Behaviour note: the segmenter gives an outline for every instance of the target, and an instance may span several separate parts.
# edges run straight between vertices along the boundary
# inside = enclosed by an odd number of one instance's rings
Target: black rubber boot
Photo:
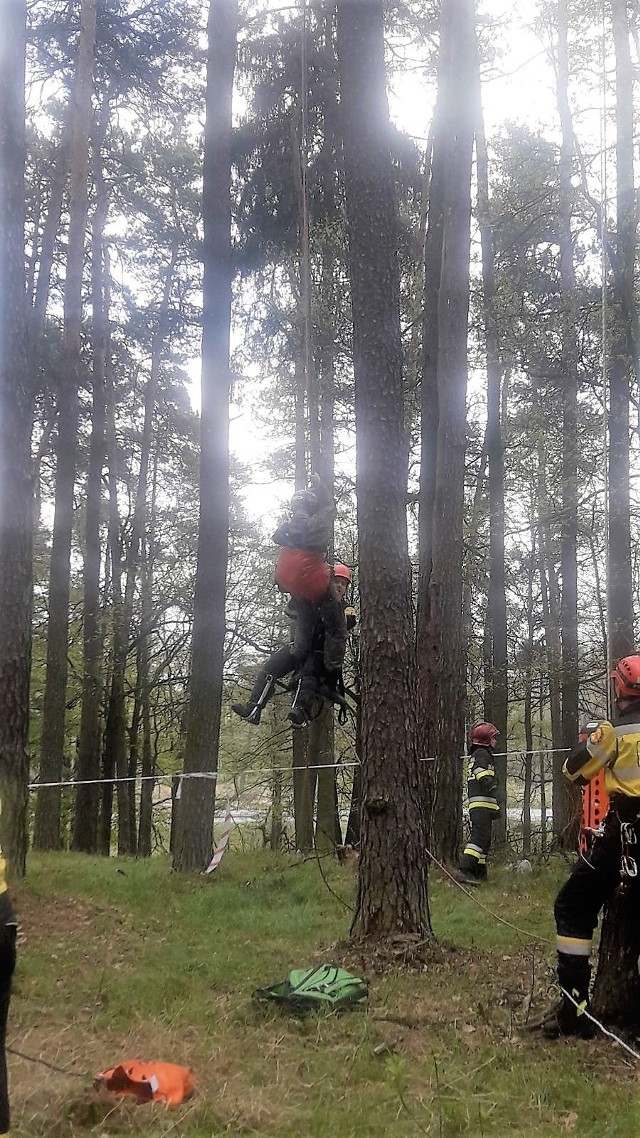
[[[261,708],[256,704],[249,702],[245,704],[238,702],[231,704],[232,711],[245,721],[257,726],[260,722],[261,714]]]
[[[593,1039],[597,1033],[596,1027],[584,1013],[590,1009],[587,1001],[577,1001],[580,1005],[578,1009],[567,997],[563,996],[557,1003],[545,1013],[542,1019],[529,1025],[528,1030],[538,1032],[546,1038],[554,1040],[562,1037],[573,1036],[585,1039]]]
[[[304,708],[299,706],[297,707],[292,707],[287,716],[287,718],[291,723],[294,728],[301,728],[306,726],[308,722],[307,714]]]
[[[585,1039],[593,1039],[597,1032],[596,1027],[585,1013],[589,1011],[588,997],[591,972],[588,957],[576,957],[563,953],[558,953],[558,981],[563,994],[560,1000],[537,1022],[530,1025],[530,1031],[538,1031],[547,1038],[552,1039],[568,1036],[575,1036]]]
[[[456,881],[467,886],[471,886],[476,887],[481,885],[483,880],[462,869],[458,869],[454,874]]]
[[[287,718],[295,728],[306,727],[311,720],[314,707],[314,700],[317,694],[317,680],[315,675],[303,673],[296,685],[291,707]]]
[[[231,705],[232,711],[245,721],[255,725],[260,723],[262,710],[272,695],[275,687],[275,681],[273,676],[264,672],[259,672],[254,683],[252,690],[246,703],[236,702]]]

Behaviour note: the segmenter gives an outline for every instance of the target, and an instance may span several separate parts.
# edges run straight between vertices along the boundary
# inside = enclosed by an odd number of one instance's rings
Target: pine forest
[[[274,849],[361,848],[354,935],[430,928],[425,850],[451,864],[461,849],[467,730],[482,719],[498,728],[497,778],[507,805],[493,838],[525,855],[576,846],[578,801],[560,771],[584,721],[610,714],[609,674],[616,661],[635,650],[640,580],[638,491],[637,130],[640,11],[625,0],[532,0],[525,15],[497,0],[209,0],[5,0],[0,6],[0,829],[12,879],[23,877],[30,850],[145,856],[170,851],[173,870],[202,872],[212,855],[216,828],[226,812],[251,822],[253,842]],[[343,694],[321,691],[307,726],[291,729],[291,684],[280,682],[258,725],[236,715],[267,655],[288,640],[287,597],[274,586],[274,531],[316,474],[338,509],[327,557],[350,570],[348,603],[356,619],[346,642]]]

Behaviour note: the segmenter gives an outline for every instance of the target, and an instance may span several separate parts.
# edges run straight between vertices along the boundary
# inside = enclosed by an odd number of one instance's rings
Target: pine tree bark
[[[562,773],[564,758],[562,751],[561,693],[560,685],[561,673],[561,645],[559,589],[553,555],[549,518],[551,512],[546,477],[547,455],[545,447],[541,442],[538,447],[538,522],[539,544],[539,571],[543,621],[545,636],[552,743],[552,797],[553,831],[556,840],[561,836],[559,824],[563,816],[565,796],[564,785],[566,781]]]
[[[609,381],[609,449],[608,646],[609,662],[613,665],[621,656],[635,651],[631,556],[629,421],[630,383],[634,353],[634,275],[636,255],[636,220],[633,147],[634,143],[633,72],[630,48],[630,33],[626,0],[612,0],[611,10],[616,64],[616,129],[617,227],[614,273]],[[608,1023],[640,1023],[640,978],[637,971],[640,943],[636,888],[617,895],[606,906],[600,942],[594,994],[595,1006]]]
[[[577,558],[578,508],[578,352],[576,334],[578,310],[572,229],[574,133],[568,93],[569,75],[568,50],[568,0],[560,0],[558,10],[558,51],[557,94],[562,136],[559,165],[560,268],[562,295],[562,351],[564,376],[562,402],[563,433],[561,543],[561,685],[562,747],[567,751],[574,747],[578,734],[578,581]],[[554,832],[561,848],[576,850],[578,843],[580,804],[580,791],[563,779],[554,801]]]
[[[361,643],[363,687],[362,731],[363,759],[362,837],[357,900],[351,933],[356,937],[377,938],[403,933],[424,937],[430,930],[427,885],[424,818],[417,744],[417,692],[406,518],[406,477],[402,367],[399,309],[398,228],[392,163],[384,62],[383,4],[377,0],[342,0],[338,5],[338,35],[353,326],[356,411],[358,529],[362,620]]]
[[[81,716],[78,746],[76,795],[71,848],[84,853],[96,853],[98,846],[99,778],[100,770],[102,673],[103,641],[100,619],[100,597],[102,477],[105,455],[106,410],[104,389],[109,337],[108,312],[106,302],[104,227],[107,218],[109,199],[100,167],[101,157],[96,139],[94,151],[94,182],[96,186],[96,203],[92,224],[91,286],[93,319],[92,338],[92,416],[85,504],[85,539],[83,585],[83,671]]]
[[[203,186],[204,254],[200,487],[200,509],[194,606],[193,643],[184,763],[184,772],[217,771],[222,688],[229,515],[229,353],[232,279],[230,182],[231,167],[232,97],[237,35],[237,0],[210,0],[208,30],[207,97]],[[184,779],[173,867],[183,872],[205,869],[212,847],[216,784],[212,780]]]
[[[421,694],[427,728],[427,754],[436,756],[432,809],[431,841],[435,853],[449,862],[456,858],[461,835],[462,767],[460,757],[465,749],[466,657],[462,599],[463,529],[466,428],[467,353],[471,196],[471,171],[475,114],[472,81],[475,57],[475,8],[473,0],[453,3],[448,0],[441,7],[441,49],[443,53],[443,96],[440,124],[442,143],[438,149],[434,138],[434,177],[437,153],[444,164],[444,217],[442,268],[438,298],[438,399],[439,409],[436,472],[431,539],[431,569],[418,637],[421,666]]]
[[[60,378],[57,408],[56,473],[54,518],[49,583],[49,613],[39,778],[42,783],[61,781],[64,762],[68,645],[71,543],[73,524],[78,415],[78,390],[82,369],[81,350],[82,288],[85,236],[88,205],[88,152],[91,116],[93,57],[96,26],[96,0],[82,0],[80,11],[80,35],[76,73],[71,91],[72,121],[69,203],[69,226],[64,296],[63,341],[63,371]],[[60,826],[61,791],[59,787],[53,786],[38,791],[34,819],[33,847],[42,850],[59,848],[61,839]]]
[[[608,512],[609,543],[608,549],[608,655],[611,665],[634,649],[631,556],[629,431],[630,378],[633,355],[634,274],[636,250],[636,218],[633,159],[634,134],[633,77],[626,0],[612,0],[611,6],[616,66],[616,208],[617,226],[612,291],[609,361],[609,419]]]
[[[476,153],[478,209],[482,259],[483,307],[487,376],[487,422],[486,435],[488,466],[489,506],[489,580],[487,608],[489,662],[488,683],[484,696],[484,713],[486,721],[493,722],[500,732],[500,753],[507,750],[508,689],[507,614],[505,572],[505,495],[504,450],[501,425],[501,404],[503,369],[498,329],[494,247],[490,216],[488,159],[482,108],[477,50],[475,54],[476,94]],[[495,764],[501,802],[506,802],[506,755],[496,753]],[[506,810],[493,828],[494,840],[504,840],[506,836]]]
[[[26,5],[24,0],[8,0],[0,6],[0,630],[0,841],[12,881],[24,874],[27,843],[26,812],[28,793],[29,764],[27,755],[31,646],[33,489],[31,470],[32,395],[26,349],[28,332],[24,259],[25,191],[25,73]]]
[[[142,733],[142,748],[140,805],[137,848],[139,856],[152,856],[153,804],[155,758],[152,746],[151,725],[150,632],[151,627],[153,598],[152,591],[155,557],[155,528],[158,454],[156,450],[154,457],[149,515],[150,519],[143,557],[141,587],[141,626],[138,650],[137,682],[139,691],[140,711],[140,722]]]

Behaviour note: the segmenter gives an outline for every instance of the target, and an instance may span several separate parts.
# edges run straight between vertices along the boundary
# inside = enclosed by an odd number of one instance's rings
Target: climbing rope
[[[489,915],[496,921],[512,929],[522,935],[536,942],[540,943],[553,944],[548,938],[543,937],[528,930],[522,929],[503,918],[502,918],[477,899],[475,895],[464,887],[436,857],[427,847],[426,849],[427,855],[447,878],[460,890],[467,896],[481,909]]]

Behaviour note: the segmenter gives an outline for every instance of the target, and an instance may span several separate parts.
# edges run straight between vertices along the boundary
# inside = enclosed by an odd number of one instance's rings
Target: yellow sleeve
[[[569,755],[563,766],[563,773],[570,782],[581,784],[587,783],[605,767],[616,756],[616,740],[615,731],[612,724],[607,721],[602,721],[592,732],[586,742]]]

